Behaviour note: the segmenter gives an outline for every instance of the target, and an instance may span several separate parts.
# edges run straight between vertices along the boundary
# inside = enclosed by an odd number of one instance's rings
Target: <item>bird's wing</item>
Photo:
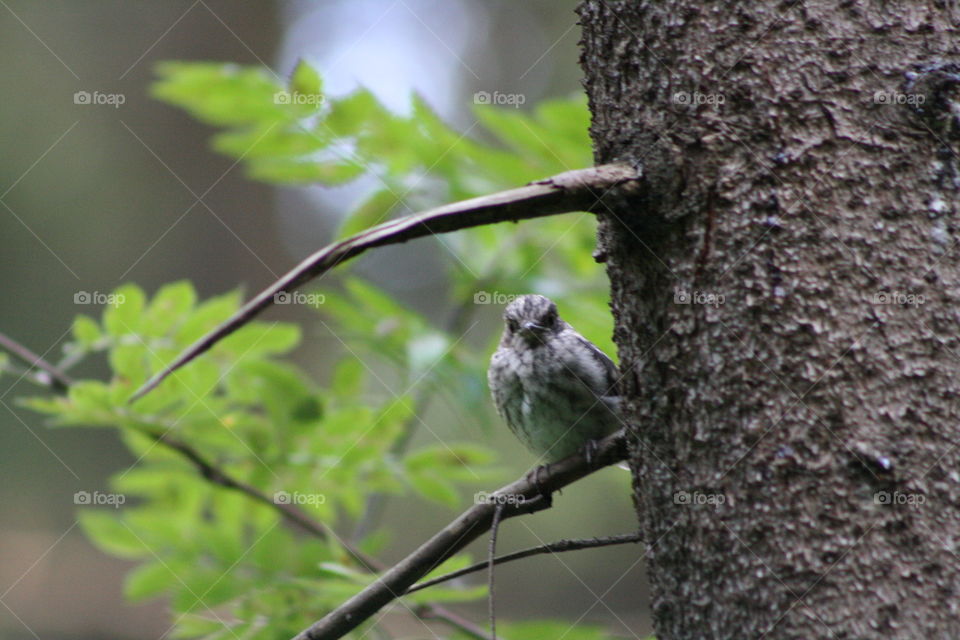
[[[508,402],[512,386],[506,378],[506,365],[503,361],[504,355],[499,348],[492,356],[488,371],[488,383],[494,402],[495,407],[499,415],[506,420],[505,408]]]
[[[592,360],[589,364],[580,362],[570,363],[573,372],[579,377],[592,386],[598,382],[600,387],[594,391],[601,396],[614,396],[619,395],[616,387],[620,377],[616,366],[608,356],[591,342],[575,331],[572,331],[576,340],[585,348],[585,352],[590,354]],[[587,366],[593,371],[584,371]]]

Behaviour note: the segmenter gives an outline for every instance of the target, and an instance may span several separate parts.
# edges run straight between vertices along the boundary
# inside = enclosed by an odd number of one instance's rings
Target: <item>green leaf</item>
[[[101,339],[102,335],[99,324],[93,319],[85,315],[77,315],[74,320],[72,331],[75,341],[85,350],[90,350]]]
[[[234,291],[210,299],[200,305],[197,309],[179,328],[175,333],[175,337],[178,344],[185,346],[192,343],[208,331],[231,315],[239,306],[241,299],[239,292]]]
[[[365,169],[362,165],[353,162],[339,163],[320,163],[279,157],[275,158],[257,160],[249,165],[248,174],[251,178],[278,184],[297,184],[318,183],[330,186],[334,186],[347,183],[357,178],[364,173]]]
[[[379,102],[371,92],[365,89],[361,89],[348,96],[332,102],[330,111],[322,124],[322,128],[337,136],[344,137],[354,136],[362,132],[371,130],[377,123],[393,117]]]
[[[338,563],[330,562],[325,562],[318,565],[318,576],[323,577],[329,577],[347,580],[362,584],[366,584],[369,580],[370,576],[357,570]]]
[[[141,344],[122,344],[111,349],[109,356],[110,365],[115,375],[123,379],[132,386],[140,384],[147,379],[147,369],[145,360],[146,350]]]
[[[78,424],[90,426],[96,425],[115,426],[115,409],[110,394],[110,387],[101,382],[81,380],[71,385],[68,391],[68,401],[56,405],[60,414],[57,419],[58,424]]]
[[[164,285],[154,296],[150,302],[144,314],[142,330],[143,334],[154,337],[164,336],[192,310],[196,302],[196,294],[192,284],[186,280]]]
[[[270,324],[264,323],[252,323],[244,326],[222,341],[218,346],[222,350],[246,357],[286,353],[292,349],[299,343],[301,334],[299,326],[293,324],[275,322]]]
[[[349,237],[363,230],[387,221],[390,213],[401,201],[394,189],[381,189],[369,196],[361,205],[346,216],[338,233],[338,237],[343,238]]]
[[[138,558],[152,556],[151,550],[139,535],[135,534],[131,529],[123,524],[118,514],[102,511],[88,509],[80,512],[78,519],[80,524],[88,538],[102,550],[109,554],[124,558]],[[75,500],[83,502],[82,498],[75,496]]]
[[[413,488],[424,497],[447,507],[456,507],[460,500],[458,493],[452,484],[443,478],[441,474],[429,472],[419,472],[408,475],[408,479]]]
[[[358,395],[362,389],[365,379],[365,374],[366,370],[360,361],[353,359],[342,359],[336,366],[334,370],[334,374],[330,389],[332,394],[344,397],[350,397]]]
[[[212,617],[204,617],[211,615],[206,611],[204,615],[193,613],[186,613],[178,618],[175,629],[171,632],[171,637],[176,638],[194,638],[201,637],[213,639],[214,638],[224,637],[227,633],[225,625],[222,620]]]
[[[124,581],[124,596],[131,601],[139,601],[160,595],[173,587],[179,586],[178,578],[168,566],[159,561],[141,565],[132,570],[126,577]]]
[[[228,374],[226,384],[231,396],[237,401],[245,403],[252,407],[264,407],[278,431],[291,420],[301,420],[310,421],[319,418],[321,408],[311,389],[301,375],[291,366],[263,360],[252,360],[237,364]]]
[[[405,467],[412,472],[417,472],[429,469],[439,469],[475,465],[479,466],[488,463],[492,458],[491,452],[482,446],[474,444],[455,443],[453,444],[441,444],[428,446],[408,455],[405,459]]]
[[[216,135],[211,142],[214,150],[227,155],[244,158],[253,167],[268,164],[275,159],[288,158],[288,162],[303,163],[302,157],[324,149],[329,145],[329,137],[299,128],[285,128],[270,124],[239,130],[232,130]]]
[[[215,125],[244,125],[289,119],[289,109],[275,97],[283,90],[278,81],[268,76],[265,70],[257,67],[242,67],[234,64],[183,62],[163,62],[156,67],[161,80],[152,84],[151,93],[155,98],[184,108],[201,121]]]
[[[300,60],[295,68],[291,78],[290,85],[291,90],[302,94],[317,95],[321,94],[322,83],[320,75],[313,67],[303,60]]]
[[[104,313],[104,327],[109,334],[115,337],[125,336],[139,332],[145,301],[145,296],[142,290],[135,285],[129,284],[116,289],[108,298],[108,305]]]

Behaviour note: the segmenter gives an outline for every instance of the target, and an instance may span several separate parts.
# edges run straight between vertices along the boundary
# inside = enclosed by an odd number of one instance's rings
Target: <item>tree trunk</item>
[[[598,258],[607,262],[628,413],[634,429],[632,455],[636,508],[645,534],[656,638],[959,638],[960,574],[960,340],[960,254],[957,215],[960,65],[948,64],[957,51],[958,9],[949,1],[724,3],[587,0],[581,6],[583,57],[597,163],[628,160],[642,166],[649,184],[644,199],[616,204],[601,219]]]

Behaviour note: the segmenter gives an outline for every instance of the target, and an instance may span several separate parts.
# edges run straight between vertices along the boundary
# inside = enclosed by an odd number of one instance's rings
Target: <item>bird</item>
[[[529,294],[516,297],[503,309],[504,330],[498,347],[492,356],[488,370],[488,383],[497,413],[526,448],[548,465],[586,448],[588,457],[591,444],[621,428],[620,397],[617,389],[618,369],[610,358],[560,317],[555,302],[542,295]]]

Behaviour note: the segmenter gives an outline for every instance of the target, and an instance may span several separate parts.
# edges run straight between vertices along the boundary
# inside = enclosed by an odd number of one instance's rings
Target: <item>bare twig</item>
[[[495,565],[547,553],[553,554],[563,552],[617,545],[643,542],[643,534],[637,532],[630,534],[597,538],[572,540],[562,540],[525,549],[496,557],[493,561]],[[417,584],[406,591],[404,596],[466,575],[487,569],[490,565],[489,559],[469,566]]]
[[[368,619],[384,606],[405,592],[417,581],[445,560],[462,549],[491,527],[496,503],[509,502],[502,516],[506,518],[550,507],[547,501],[537,499],[544,492],[553,492],[601,468],[626,458],[625,436],[622,430],[600,441],[590,463],[579,453],[554,464],[540,474],[537,483],[527,476],[493,493],[487,501],[474,505],[409,555],[382,574],[380,578],[332,612],[296,636],[296,640],[333,640],[341,637]],[[505,496],[514,496],[513,500],[507,500]]]
[[[591,211],[597,207],[605,193],[616,186],[638,181],[640,177],[638,169],[622,164],[612,164],[567,172],[526,186],[443,206],[382,224],[330,245],[316,252],[251,300],[230,318],[198,340],[152,377],[131,398],[131,403],[146,394],[172,373],[206,351],[245,324],[273,303],[277,294],[290,291],[343,262],[375,247],[401,243],[417,238],[506,221],[515,221],[577,211]]]
[[[292,504],[278,502],[257,488],[247,483],[240,481],[207,460],[195,449],[186,443],[169,435],[165,432],[147,430],[142,428],[138,430],[168,448],[175,451],[192,463],[202,477],[212,484],[243,493],[255,501],[268,506],[275,510],[285,519],[307,532],[321,539],[331,538],[331,531],[325,524],[312,518]],[[333,536],[349,554],[370,572],[375,572],[383,569],[383,564],[360,551],[345,540]]]
[[[498,503],[495,507],[490,533],[490,537],[487,566],[488,570],[488,615],[490,623],[491,634],[492,640],[496,640],[496,626],[495,603],[494,597],[495,589],[494,573],[496,545],[497,537],[504,506],[502,503]]]
[[[31,368],[35,367],[49,376],[49,386],[59,391],[66,390],[73,381],[62,371],[22,344],[0,332],[0,346]]]
[[[279,512],[282,517],[309,533],[323,539],[331,537],[330,529],[324,524],[311,518],[295,505],[277,502],[256,487],[235,478],[219,467],[210,462],[197,450],[188,444],[172,436],[166,431],[138,428],[137,430],[162,445],[178,453],[192,464],[204,479],[213,484],[245,494],[254,500],[266,505]],[[74,381],[12,338],[0,333],[0,345],[24,361],[48,373],[50,378],[45,383],[50,389],[59,393],[65,393]],[[341,538],[339,541],[347,552],[370,572],[375,572],[383,569],[385,565],[363,553]]]
[[[164,433],[144,432],[158,442],[179,453],[193,463],[203,477],[211,483],[241,492],[256,501],[276,509],[285,519],[321,539],[331,538],[330,529],[323,523],[312,518],[290,503],[277,503],[257,488],[235,479],[220,468],[210,463],[189,445]],[[490,640],[487,636],[476,627],[455,614],[435,604],[426,603],[413,613],[423,619],[431,618],[440,620],[473,636],[479,640]],[[333,537],[367,572],[374,573],[384,570],[385,566],[382,562],[365,554],[341,537]]]

